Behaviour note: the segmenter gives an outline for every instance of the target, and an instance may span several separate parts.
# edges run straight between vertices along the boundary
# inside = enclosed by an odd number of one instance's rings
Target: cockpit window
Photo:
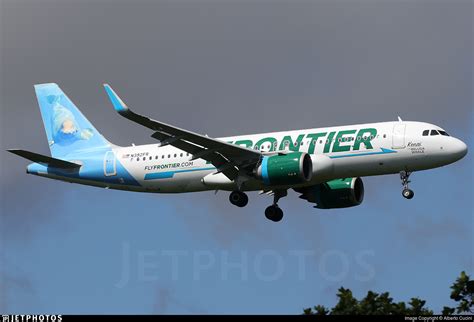
[[[438,130],[439,133],[444,136],[449,136],[449,135],[446,131],[440,130]]]
[[[429,134],[429,130],[424,130],[422,134],[424,136],[428,136]]]
[[[430,133],[431,136],[435,135],[439,135],[438,131],[436,130],[431,130],[431,135]]]

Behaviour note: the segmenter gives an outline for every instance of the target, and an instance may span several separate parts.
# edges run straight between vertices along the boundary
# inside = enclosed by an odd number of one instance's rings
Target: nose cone
[[[456,140],[453,140],[450,150],[453,156],[456,160],[459,160],[463,158],[467,153],[468,149],[466,144],[462,141],[458,139],[454,139]]]

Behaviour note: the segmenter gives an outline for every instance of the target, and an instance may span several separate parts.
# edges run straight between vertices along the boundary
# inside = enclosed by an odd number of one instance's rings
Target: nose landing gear
[[[409,178],[409,177],[411,174],[411,172],[405,171],[401,171],[400,174],[400,179],[401,177],[403,187],[402,196],[407,199],[411,199],[414,197],[414,193],[413,190],[409,189],[409,188],[408,184],[410,183]]]

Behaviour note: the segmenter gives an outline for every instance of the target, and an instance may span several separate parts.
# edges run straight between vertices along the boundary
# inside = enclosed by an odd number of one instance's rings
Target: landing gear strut
[[[240,207],[245,207],[248,203],[248,197],[244,192],[238,191],[233,191],[229,196],[229,201],[234,205]]]
[[[279,199],[286,196],[288,191],[284,190],[276,190],[278,191],[274,191],[274,200],[272,205],[266,208],[265,213],[265,217],[270,220],[276,222],[277,222],[281,221],[283,217],[283,211],[279,207],[277,203],[278,203]]]
[[[405,171],[401,171],[400,174],[400,179],[401,177],[403,187],[402,196],[407,199],[411,199],[414,197],[414,193],[411,189],[410,191],[408,184],[410,183],[409,178],[409,177],[411,174],[411,172]]]

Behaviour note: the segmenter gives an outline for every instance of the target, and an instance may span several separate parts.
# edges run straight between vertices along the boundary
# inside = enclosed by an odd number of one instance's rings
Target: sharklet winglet
[[[115,92],[111,87],[109,84],[103,84],[103,85],[108,96],[115,110],[119,113],[125,113],[129,111],[128,107],[123,101]]]

